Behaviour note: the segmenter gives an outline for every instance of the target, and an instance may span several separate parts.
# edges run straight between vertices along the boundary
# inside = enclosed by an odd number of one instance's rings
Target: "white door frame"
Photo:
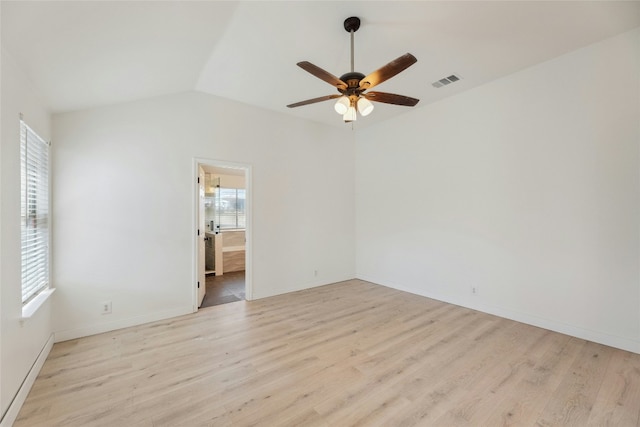
[[[206,248],[205,238],[206,240],[205,213],[205,172],[203,167],[199,164],[198,169],[198,178],[197,182],[198,186],[197,219],[197,226],[199,230],[203,230],[199,233],[196,233],[197,237],[198,247],[197,257],[198,261],[197,282],[199,284],[197,287],[197,305],[200,307],[206,295],[206,262],[205,258]]]
[[[197,285],[199,268],[198,245],[198,237],[197,233],[198,227],[198,211],[199,203],[197,178],[199,165],[223,168],[238,169],[244,170],[245,174],[245,185],[246,197],[245,202],[246,224],[245,237],[246,241],[245,246],[245,296],[246,300],[253,300],[252,272],[252,181],[251,179],[252,173],[251,165],[247,164],[202,158],[194,158],[193,163],[192,182],[193,186],[192,197],[192,219],[193,224],[192,231],[192,263],[193,267],[192,274],[192,281],[193,285],[192,290],[193,312],[197,312],[198,308],[198,292]]]

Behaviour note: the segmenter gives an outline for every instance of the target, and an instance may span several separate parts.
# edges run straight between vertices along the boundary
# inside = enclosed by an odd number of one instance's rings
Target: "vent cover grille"
[[[441,79],[432,83],[432,84],[435,88],[439,88],[461,80],[461,76],[453,74],[449,76]]]

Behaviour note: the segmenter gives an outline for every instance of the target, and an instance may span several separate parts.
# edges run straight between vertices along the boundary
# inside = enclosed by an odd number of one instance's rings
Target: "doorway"
[[[196,285],[194,291],[194,311],[201,308],[252,298],[251,270],[251,169],[249,165],[205,159],[195,159],[194,166],[197,184],[195,205],[196,233],[194,272]]]

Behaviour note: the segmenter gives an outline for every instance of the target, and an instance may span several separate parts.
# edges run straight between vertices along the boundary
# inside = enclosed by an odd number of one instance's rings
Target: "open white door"
[[[201,307],[206,291],[205,258],[205,239],[206,235],[205,230],[205,173],[203,168],[199,164],[198,169],[198,251],[198,280],[197,284],[198,288],[198,307]]]

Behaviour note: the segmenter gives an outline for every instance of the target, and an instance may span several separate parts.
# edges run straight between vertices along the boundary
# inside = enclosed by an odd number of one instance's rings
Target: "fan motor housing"
[[[339,79],[344,82],[348,85],[347,89],[339,90],[339,91],[347,96],[353,94],[359,94],[362,90],[359,89],[359,83],[365,76],[364,74],[357,72],[350,72],[343,74]]]

